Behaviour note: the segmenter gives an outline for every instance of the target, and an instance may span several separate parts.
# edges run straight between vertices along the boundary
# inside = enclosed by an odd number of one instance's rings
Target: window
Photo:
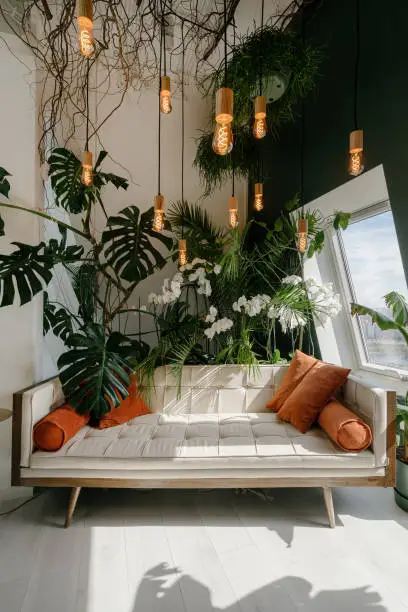
[[[338,239],[351,300],[363,305],[377,310],[388,316],[392,316],[391,312],[385,305],[384,296],[391,291],[397,291],[408,298],[408,293],[392,213],[388,202],[383,202],[352,214],[348,230],[339,232]],[[354,326],[361,338],[362,362],[396,369],[408,370],[408,347],[402,335],[396,330],[381,331],[368,316],[360,316]]]

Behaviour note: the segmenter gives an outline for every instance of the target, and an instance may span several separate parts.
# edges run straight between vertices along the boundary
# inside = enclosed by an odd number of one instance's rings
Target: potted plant
[[[407,397],[403,398],[398,398],[397,407],[397,454],[395,500],[398,506],[408,512],[408,412]],[[351,304],[351,311],[352,315],[366,315],[371,317],[372,322],[378,326],[382,331],[391,330],[398,330],[401,334],[408,345],[408,305],[406,299],[400,294],[396,292],[390,292],[385,297],[385,304],[392,312],[393,318],[389,317],[373,309],[354,303]]]

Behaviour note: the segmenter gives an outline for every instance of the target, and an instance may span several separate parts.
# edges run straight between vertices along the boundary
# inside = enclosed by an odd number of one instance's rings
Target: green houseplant
[[[395,498],[398,505],[403,509],[408,511],[408,407],[407,397],[398,397],[397,408],[397,460],[396,479]],[[366,315],[370,317],[373,323],[377,325],[382,331],[391,330],[395,330],[401,333],[406,343],[408,344],[408,305],[405,297],[397,292],[390,292],[385,297],[385,303],[392,313],[392,318],[382,313],[359,304],[351,303],[351,311],[352,315]]]

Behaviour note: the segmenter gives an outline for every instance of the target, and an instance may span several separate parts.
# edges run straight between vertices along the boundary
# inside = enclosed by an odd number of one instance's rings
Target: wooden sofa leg
[[[332,493],[332,489],[328,486],[324,486],[323,489],[324,500],[329,520],[329,523],[331,528],[335,528],[335,517],[333,501]]]
[[[81,487],[73,487],[71,490],[68,506],[68,509],[65,524],[65,528],[68,528],[70,525],[72,517],[73,516],[78,499],[81,489]]]

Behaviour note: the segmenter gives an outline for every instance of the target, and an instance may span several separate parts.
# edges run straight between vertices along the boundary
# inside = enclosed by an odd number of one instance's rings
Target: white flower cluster
[[[225,317],[213,322],[210,328],[205,329],[204,333],[211,341],[215,334],[221,333],[227,331],[233,327],[233,321]]]
[[[249,316],[253,317],[259,314],[270,304],[271,300],[269,296],[264,294],[262,295],[259,294],[248,300],[245,296],[241,296],[236,302],[234,302],[232,307],[234,311],[239,312],[243,312]]]
[[[332,282],[322,284],[310,277],[305,283],[309,298],[316,308],[316,314],[319,323],[323,326],[327,323],[328,319],[336,317],[340,312],[342,308],[340,296],[339,294],[334,293]]]
[[[302,278],[299,276],[295,275],[292,275],[285,277],[282,281],[283,284],[288,284],[297,285],[302,282]]]
[[[284,305],[277,306],[271,305],[269,309],[267,314],[268,318],[274,319],[278,319],[282,329],[283,333],[287,333],[289,329],[292,330],[298,327],[304,327],[307,323],[307,317],[302,313],[294,310]]]
[[[198,286],[197,293],[209,297],[212,292],[211,284],[206,276],[207,272],[218,274],[221,272],[221,266],[217,264],[213,266],[212,264],[201,258],[195,258],[192,262],[180,267],[178,272],[174,275],[172,279],[165,279],[163,283],[161,294],[150,293],[148,297],[148,303],[156,306],[172,304],[181,296],[181,290],[184,280],[183,273],[191,272],[188,276],[188,281],[192,282],[196,281]]]

